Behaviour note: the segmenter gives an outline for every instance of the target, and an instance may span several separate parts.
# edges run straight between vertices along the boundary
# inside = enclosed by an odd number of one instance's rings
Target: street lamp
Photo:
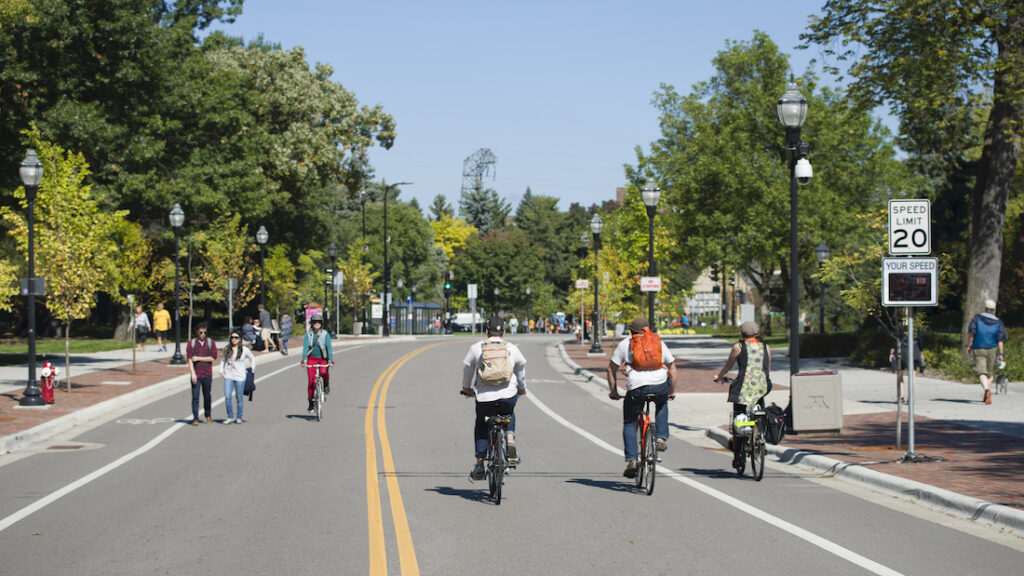
[[[336,273],[335,268],[335,264],[338,253],[338,249],[335,243],[332,242],[328,250],[328,254],[331,264],[328,275],[326,286],[331,288],[331,290],[327,292],[327,298],[325,304],[325,308],[329,309],[330,299],[330,292],[333,291],[334,283],[334,277]],[[330,327],[329,318],[325,318],[325,329]],[[336,306],[334,310],[334,316],[337,317],[338,311]]]
[[[45,400],[41,397],[42,392],[36,381],[36,355],[35,351],[36,321],[35,311],[36,279],[34,275],[34,204],[37,191],[43,175],[43,166],[34,149],[29,149],[19,168],[19,174],[25,189],[28,212],[28,271],[27,286],[28,308],[28,356],[29,364],[28,381],[22,399],[18,402],[22,406],[45,406]]]
[[[260,293],[260,304],[265,310],[265,284],[264,275],[265,271],[264,262],[265,258],[264,253],[264,249],[269,237],[268,231],[266,229],[262,224],[256,234],[256,239],[260,247],[260,268],[261,272]]]
[[[815,251],[816,258],[819,264],[819,274],[821,267],[826,260],[830,258],[830,250],[824,241],[821,241]],[[820,290],[821,294],[820,299],[820,326],[819,333],[824,335],[824,287],[823,283],[819,278]]]
[[[526,328],[526,332],[529,333],[531,332],[530,328],[530,324],[532,316],[531,311],[531,293],[532,295],[531,287],[527,286],[525,290],[527,297],[527,307]]]
[[[660,201],[661,193],[653,178],[649,178],[641,192],[642,200],[646,207],[647,214],[649,219],[649,244],[648,249],[649,263],[648,276],[654,277],[656,274],[656,268],[654,260],[654,219],[657,208]],[[656,331],[654,316],[654,292],[648,292],[648,321],[652,331]]]
[[[600,336],[601,330],[599,326],[600,319],[599,304],[598,298],[599,294],[598,256],[600,243],[600,234],[603,228],[603,221],[596,212],[590,222],[590,228],[594,238],[595,274],[594,305],[594,318],[592,332],[592,345],[589,351],[590,354],[603,354],[603,350],[600,344]]]
[[[169,221],[174,233],[175,241],[175,343],[175,350],[169,364],[174,365],[184,365],[186,362],[180,350],[181,335],[180,324],[180,312],[181,308],[180,297],[180,284],[179,261],[180,248],[179,241],[180,229],[184,222],[185,218],[185,214],[181,208],[179,203],[175,203],[169,213]]]
[[[383,234],[385,239],[384,246],[384,285],[382,315],[382,333],[385,337],[390,336],[389,308],[390,284],[390,266],[388,260],[388,245],[390,241],[390,237],[388,233],[387,213],[388,197],[390,191],[401,185],[411,185],[413,182],[400,182],[385,186],[383,198]]]
[[[797,209],[798,205],[797,192],[798,173],[796,169],[798,162],[802,161],[810,167],[805,158],[806,146],[800,139],[800,129],[806,118],[808,103],[799,91],[795,82],[791,80],[788,84],[786,90],[777,102],[777,111],[780,121],[785,128],[788,166],[790,171],[790,222],[791,226],[790,243],[790,335],[789,350],[791,375],[799,372],[799,341],[798,260]],[[810,178],[809,173],[799,178],[805,182]]]
[[[493,308],[492,316],[498,315],[498,300],[499,290],[496,286],[493,290],[493,296],[494,296],[492,304]]]

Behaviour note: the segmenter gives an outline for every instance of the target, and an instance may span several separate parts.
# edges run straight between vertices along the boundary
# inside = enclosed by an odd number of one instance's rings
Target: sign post
[[[471,332],[474,336],[477,322],[476,310],[477,288],[477,284],[467,284],[467,297],[469,300],[472,315]]]
[[[890,200],[888,204],[888,223],[889,253],[894,256],[908,256],[904,258],[882,258],[882,305],[889,307],[905,307],[907,315],[907,348],[906,352],[908,375],[908,450],[902,459],[906,462],[919,462],[927,459],[915,453],[914,408],[914,386],[915,382],[914,365],[914,330],[913,307],[918,306],[937,306],[938,267],[937,258],[913,258],[931,253],[930,214],[930,201],[926,199]],[[903,365],[897,363],[897,444],[899,440],[900,415],[902,410],[900,404],[899,375]]]
[[[586,339],[586,323],[584,313],[584,299],[585,291],[589,289],[589,279],[577,279],[575,283],[577,289],[581,290],[580,322],[580,343],[582,344]]]

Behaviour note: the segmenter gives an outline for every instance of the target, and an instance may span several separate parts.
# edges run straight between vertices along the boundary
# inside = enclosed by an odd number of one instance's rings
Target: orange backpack
[[[662,346],[660,337],[645,327],[641,333],[631,335],[630,349],[633,357],[632,367],[636,370],[648,371],[661,369],[664,365],[662,361]]]

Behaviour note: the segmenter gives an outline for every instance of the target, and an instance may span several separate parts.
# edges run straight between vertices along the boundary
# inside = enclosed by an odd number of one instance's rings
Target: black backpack
[[[785,431],[785,410],[774,403],[773,403],[765,409],[766,417],[765,440],[772,445],[778,445],[784,437]]]

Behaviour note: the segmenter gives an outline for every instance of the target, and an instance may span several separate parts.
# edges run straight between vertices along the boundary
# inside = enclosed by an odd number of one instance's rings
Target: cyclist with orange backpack
[[[515,417],[514,410],[518,396],[526,394],[525,365],[527,361],[517,346],[503,340],[504,332],[504,321],[495,315],[487,323],[487,340],[473,344],[464,359],[464,368],[461,394],[476,397],[476,416],[474,430],[476,464],[469,475],[472,480],[481,480],[485,478],[484,459],[487,453],[488,435],[487,418],[495,415],[512,416],[508,426],[508,456],[510,461],[517,462],[518,456],[515,440]]]
[[[656,396],[655,430],[657,451],[666,451],[669,434],[667,401],[675,398],[675,359],[658,335],[651,332],[647,318],[637,317],[629,324],[630,338],[621,340],[616,347],[607,367],[607,380],[610,388],[609,397],[613,400],[620,399],[617,382],[617,374],[621,368],[627,376],[627,391],[623,406],[623,436],[626,467],[623,475],[628,478],[635,478],[637,471],[638,448],[636,433],[636,421],[643,408],[645,394],[652,394]]]

